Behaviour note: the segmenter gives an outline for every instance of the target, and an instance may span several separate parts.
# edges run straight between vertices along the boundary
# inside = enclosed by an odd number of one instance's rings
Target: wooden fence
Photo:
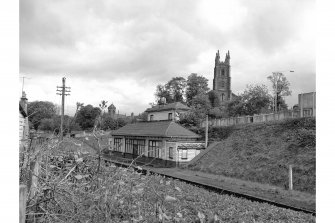
[[[267,122],[269,121],[282,120],[292,118],[296,118],[300,117],[300,115],[299,111],[287,110],[288,111],[283,111],[276,113],[262,114],[250,116],[233,117],[218,119],[209,119],[209,126],[229,126],[242,124],[255,123]],[[205,127],[206,125],[206,121],[202,121],[201,123],[201,127]]]
[[[20,148],[21,158],[23,159],[20,164],[20,174],[21,176],[21,171],[25,171],[28,175],[28,179],[27,179],[20,183],[19,192],[19,209],[20,223],[24,223],[26,219],[26,201],[33,198],[35,196],[38,185],[38,178],[40,170],[41,154],[41,150],[40,152],[41,147],[48,139],[44,137],[37,137],[30,139],[26,146]]]

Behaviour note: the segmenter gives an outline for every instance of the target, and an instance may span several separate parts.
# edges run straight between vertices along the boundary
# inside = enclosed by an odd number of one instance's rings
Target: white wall
[[[20,147],[21,145],[25,145],[27,144],[27,140],[29,136],[29,129],[28,118],[26,118],[19,112],[19,143]]]
[[[166,110],[168,111],[152,112],[148,113],[148,121],[150,121],[150,116],[153,115],[153,121],[164,120],[168,120],[168,114],[171,113],[172,113],[172,120],[174,120],[175,116],[175,112],[172,110]]]
[[[202,150],[198,149],[199,150],[195,149],[188,149],[187,152],[187,159],[182,159],[182,150],[179,150],[179,154],[177,149],[176,153],[177,151],[177,161],[180,162],[187,162],[192,160],[195,156],[199,154]]]
[[[183,114],[187,112],[183,110],[177,110],[177,111],[172,109],[170,110],[155,112],[149,112],[148,115],[148,121],[150,121],[150,116],[153,115],[153,121],[168,120],[168,114],[171,113],[172,113],[172,120],[175,120],[176,118],[176,113]]]
[[[177,143],[175,142],[166,142],[166,149],[165,147],[166,152],[166,156],[163,158],[167,160],[175,161],[177,156],[176,153]],[[170,159],[169,156],[169,148],[172,147],[173,149],[173,153],[172,157],[174,158]]]

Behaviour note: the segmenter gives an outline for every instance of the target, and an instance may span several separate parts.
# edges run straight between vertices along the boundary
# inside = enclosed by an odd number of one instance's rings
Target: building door
[[[138,144],[133,144],[133,152],[134,156],[138,156],[139,154],[138,148]]]

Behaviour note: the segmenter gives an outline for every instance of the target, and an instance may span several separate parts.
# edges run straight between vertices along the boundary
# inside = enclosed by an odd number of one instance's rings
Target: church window
[[[224,76],[224,70],[222,68],[221,73],[221,75]]]
[[[223,92],[221,96],[222,97],[222,101],[224,101],[224,98],[225,94]]]

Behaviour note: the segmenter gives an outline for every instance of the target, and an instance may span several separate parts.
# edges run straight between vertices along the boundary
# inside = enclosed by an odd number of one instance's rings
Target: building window
[[[153,121],[154,115],[150,115],[150,121]]]
[[[125,153],[127,153],[132,154],[133,152],[133,140],[131,139],[126,138],[125,141]]]
[[[160,147],[161,141],[151,140],[149,140],[148,152],[148,156],[151,157],[160,158]]]
[[[168,113],[168,120],[172,120],[172,113]]]
[[[181,152],[181,159],[187,159],[187,151],[189,150],[185,149],[182,149]]]
[[[140,156],[140,155],[144,155],[145,144],[145,140],[143,139],[144,140],[140,139],[135,140],[133,142],[133,146],[134,154]]]
[[[222,101],[226,100],[225,99],[225,94],[223,92],[221,96],[222,97]]]
[[[174,155],[173,157],[173,147],[169,147],[169,158],[172,159],[173,159]]]
[[[224,76],[224,70],[221,70],[221,75]]]
[[[144,154],[145,144],[145,140],[143,139],[134,139],[126,138],[125,147],[125,152],[130,154],[139,155],[137,156]]]
[[[114,138],[114,148],[113,146],[114,149],[112,150],[120,152],[122,151],[122,138]]]
[[[303,117],[308,117],[312,116],[312,112],[311,109],[306,109],[304,110],[303,111]]]

